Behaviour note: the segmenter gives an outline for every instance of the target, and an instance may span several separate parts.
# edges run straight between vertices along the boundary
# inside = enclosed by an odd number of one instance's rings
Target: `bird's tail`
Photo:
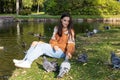
[[[63,69],[62,71],[60,71],[57,77],[58,78],[62,78],[63,77],[65,73]]]
[[[43,57],[43,61],[46,61],[47,59],[44,55]]]
[[[45,58],[47,57],[43,56],[44,59],[47,59]]]
[[[65,60],[66,61],[68,62],[69,60],[69,56],[66,55]]]

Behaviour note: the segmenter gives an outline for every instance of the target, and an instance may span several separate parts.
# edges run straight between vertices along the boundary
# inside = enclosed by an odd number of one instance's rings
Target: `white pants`
[[[30,62],[30,64],[36,59],[40,56],[43,55],[45,55],[56,58],[61,58],[65,57],[65,53],[60,49],[59,49],[56,51],[54,50],[50,44],[46,43],[39,43],[35,46],[32,46],[28,49],[27,53],[24,58],[23,60],[28,60],[26,61]]]

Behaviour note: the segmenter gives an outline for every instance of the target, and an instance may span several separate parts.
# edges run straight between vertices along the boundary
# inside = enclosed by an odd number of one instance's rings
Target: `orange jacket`
[[[54,32],[53,32],[53,35],[51,39],[50,42],[49,42],[53,48],[53,46],[57,46],[62,49],[63,52],[65,52],[67,54],[67,53],[73,54],[75,50],[75,40],[74,37],[71,38],[71,36],[69,36],[68,31],[63,31],[62,36],[61,37],[57,34],[57,27],[54,28]],[[74,34],[74,31],[73,30],[71,30],[73,33]],[[68,36],[69,36],[69,37]]]

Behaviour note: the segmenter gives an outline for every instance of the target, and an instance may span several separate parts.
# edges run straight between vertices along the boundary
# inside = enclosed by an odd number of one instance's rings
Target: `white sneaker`
[[[23,62],[25,60],[21,60],[13,59],[13,61],[15,64]]]
[[[16,63],[15,65],[16,67],[25,68],[31,68],[31,64],[27,61],[24,61],[20,63]]]

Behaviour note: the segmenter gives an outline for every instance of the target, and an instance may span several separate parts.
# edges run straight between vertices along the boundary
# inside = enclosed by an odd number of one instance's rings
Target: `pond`
[[[12,72],[17,68],[13,65],[15,64],[11,61],[15,58],[18,59],[22,59],[25,54],[24,53],[29,47],[32,42],[32,41],[36,40],[38,40],[36,41],[41,40],[45,42],[48,42],[50,38],[52,35],[53,30],[54,26],[58,23],[56,22],[16,22],[14,23],[0,23],[0,79],[7,78],[7,77],[12,75]],[[105,24],[100,22],[74,22],[74,30],[75,28],[76,35],[81,33],[85,33],[86,31],[86,29],[90,31],[91,31],[95,28],[101,30],[105,29],[104,28],[104,26],[111,26],[111,28],[118,28],[120,25]],[[40,39],[36,36],[39,34],[40,34],[45,37],[42,39]]]

